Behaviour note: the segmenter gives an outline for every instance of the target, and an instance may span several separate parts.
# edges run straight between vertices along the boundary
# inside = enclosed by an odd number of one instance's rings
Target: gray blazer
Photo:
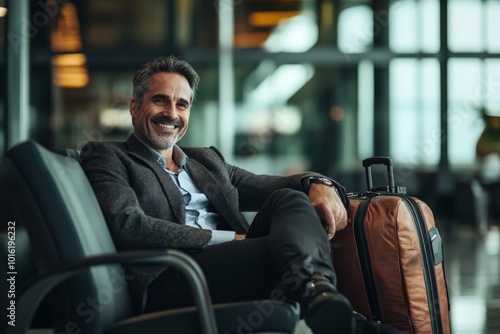
[[[183,250],[202,250],[211,238],[211,231],[190,227],[185,224],[185,208],[181,193],[171,178],[158,163],[148,149],[132,134],[126,142],[90,142],[81,150],[82,166],[95,192],[117,250],[159,249],[174,248]],[[225,222],[220,228],[232,230],[243,235],[249,227],[241,211],[258,211],[267,196],[277,189],[290,188],[305,192],[308,192],[308,177],[321,175],[311,172],[288,176],[257,175],[227,163],[219,151],[213,147],[207,148],[181,148],[189,158],[186,167],[194,183],[205,193],[214,209],[222,216]],[[143,308],[145,304],[146,288],[166,268],[152,267],[139,267],[127,269],[129,288],[135,302]],[[345,190],[337,184],[346,205]]]

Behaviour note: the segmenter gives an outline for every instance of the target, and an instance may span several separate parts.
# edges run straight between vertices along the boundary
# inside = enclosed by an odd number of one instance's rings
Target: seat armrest
[[[20,297],[16,303],[16,326],[7,325],[5,334],[23,333],[27,333],[32,318],[38,306],[45,296],[56,286],[67,279],[77,275],[92,267],[96,266],[113,264],[136,265],[171,265],[179,269],[187,278],[194,296],[203,333],[217,334],[217,327],[214,312],[209,293],[206,281],[201,269],[195,261],[187,255],[177,250],[169,250],[165,251],[144,251],[124,252],[85,258],[75,262],[64,265],[59,269],[49,273],[41,274],[28,284],[26,289],[22,291]]]

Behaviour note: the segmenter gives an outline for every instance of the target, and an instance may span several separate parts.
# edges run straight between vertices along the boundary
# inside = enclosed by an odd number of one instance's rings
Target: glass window
[[[390,62],[390,133],[391,157],[397,162],[413,165],[435,165],[439,162],[441,135],[439,116],[439,62],[435,59],[396,59]]]
[[[484,102],[485,94],[489,89],[489,84],[485,79],[481,60],[472,58],[464,59],[455,59],[449,60],[449,113],[448,117],[449,137],[449,159],[451,164],[456,165],[466,165],[473,164],[475,160],[475,146],[483,127],[479,112]]]
[[[349,53],[361,53],[370,50],[373,44],[373,10],[368,6],[355,6],[342,10],[338,19],[338,47],[342,52]]]
[[[359,63],[358,70],[358,123],[357,127],[358,141],[358,154],[361,159],[375,155],[374,154],[373,140],[374,132],[374,67],[372,62],[366,60]]]
[[[436,0],[406,0],[402,1],[396,1],[391,4],[389,12],[390,16],[389,34],[390,38],[389,42],[391,50],[398,52],[435,52],[439,51],[439,2]]]
[[[483,88],[482,93],[484,97],[485,102],[485,106],[488,111],[491,115],[498,116],[500,117],[500,59],[487,59],[484,61],[485,65],[485,76]]]
[[[489,116],[500,116],[500,111],[499,104],[500,80],[498,79],[500,74],[500,62],[497,60],[488,60],[482,61],[478,59],[451,59],[450,64],[450,106],[449,125],[450,139],[449,143],[450,157],[450,162],[455,165],[470,165],[474,164],[476,159],[475,150],[478,139],[484,127],[484,123],[481,111],[485,111]]]
[[[500,22],[498,19],[500,16],[500,2],[496,0],[487,0],[483,1],[469,0],[455,0],[449,2],[449,44],[450,50],[457,52],[480,52],[484,51],[491,52],[498,52],[500,49],[500,40],[498,37],[498,31],[500,31]]]
[[[500,1],[496,0],[490,0],[485,3],[486,19],[487,23],[486,40],[486,50],[489,52],[500,52],[500,38],[498,38],[498,33],[500,30]]]
[[[484,51],[484,37],[483,28],[485,23],[483,19],[483,2],[475,0],[452,0],[454,1],[449,1],[448,16],[449,47],[451,51],[459,52]]]
[[[398,1],[391,4],[390,18],[389,33],[390,39],[389,43],[392,50],[396,52],[414,52],[418,51],[419,41],[418,34],[422,32],[422,31],[416,27],[420,24],[419,20],[416,1]]]

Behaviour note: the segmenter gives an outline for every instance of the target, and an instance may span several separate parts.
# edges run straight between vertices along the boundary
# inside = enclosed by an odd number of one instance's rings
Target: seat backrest
[[[81,162],[80,151],[75,149],[69,148],[56,148],[52,150],[52,151],[62,156],[64,156],[68,158],[70,158],[80,163]]]
[[[15,220],[17,225],[25,227],[28,233],[35,262],[40,272],[49,272],[64,263],[70,263],[86,257],[116,252],[99,205],[84,172],[76,160],[49,151],[33,141],[28,141],[11,148],[0,165],[0,197],[10,220]],[[56,330],[65,331],[69,327],[74,331],[80,330],[84,333],[99,333],[108,325],[131,315],[131,307],[128,292],[121,267],[117,265],[95,267],[72,279],[57,291],[56,296],[58,324]],[[0,216],[5,217],[1,211]]]

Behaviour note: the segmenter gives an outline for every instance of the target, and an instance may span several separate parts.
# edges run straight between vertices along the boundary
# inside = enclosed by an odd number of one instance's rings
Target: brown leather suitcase
[[[393,326],[405,333],[420,334],[446,334],[451,333],[449,314],[449,302],[443,262],[443,249],[440,234],[436,227],[431,209],[421,200],[404,194],[404,188],[395,187],[392,162],[389,157],[374,157],[362,161],[365,168],[369,192],[350,194],[350,203],[348,211],[349,222],[346,228],[337,232],[331,243],[333,263],[338,277],[338,289],[348,297],[356,311],[371,318]],[[385,164],[390,185],[381,189],[373,188],[371,169],[373,164]]]

